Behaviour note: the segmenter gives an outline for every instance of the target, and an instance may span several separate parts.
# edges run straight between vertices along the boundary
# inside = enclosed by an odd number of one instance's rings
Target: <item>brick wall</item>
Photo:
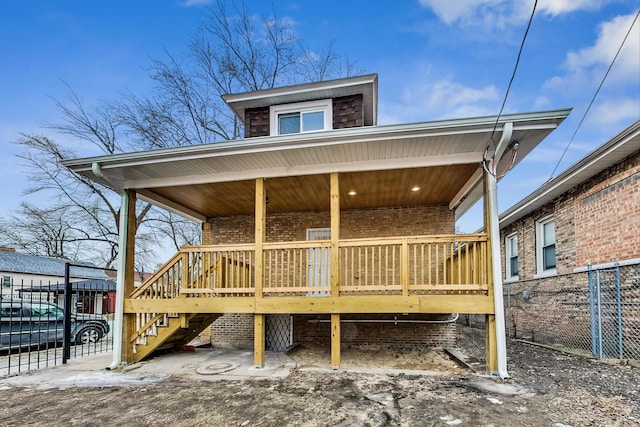
[[[216,346],[243,348],[253,348],[254,319],[252,314],[225,314],[217,319],[213,324],[211,334],[212,343]]]
[[[615,285],[615,271],[611,269],[600,271],[597,279],[596,272],[592,272],[592,287],[593,297],[590,297],[589,282],[589,273],[583,272],[565,274],[541,279],[521,281],[507,285],[504,290],[506,330],[509,336],[562,347],[581,350],[586,354],[592,353],[592,321],[597,323],[598,316],[602,315],[602,334],[606,353],[612,357],[617,357],[618,339],[618,326],[621,330],[625,358],[640,359],[640,307],[632,302],[640,300],[640,264],[620,266],[618,273],[620,280],[619,294],[621,303],[619,307],[615,304],[617,296]],[[593,332],[599,333],[597,326]],[[602,305],[597,308],[598,300]],[[599,298],[597,289],[601,291]],[[617,323],[619,317],[621,322]]]
[[[640,197],[640,150],[633,155],[590,180],[583,185],[575,199],[576,225],[576,237],[580,242],[577,248],[576,260],[579,267],[589,264],[598,264],[640,257]]]
[[[352,210],[341,211],[341,238],[382,237],[408,235],[445,234],[454,232],[454,216],[446,205]],[[414,324],[398,326],[394,329],[381,324],[363,325],[358,324],[353,340],[348,341],[349,333],[343,337],[343,342],[351,342],[355,345],[380,345],[384,342],[398,346],[403,342],[408,346],[417,345],[429,345],[441,347],[450,344],[455,338],[455,325]],[[330,228],[330,212],[297,212],[295,213],[267,213],[266,239],[270,242],[306,240],[306,228]],[[221,244],[250,243],[254,241],[254,216],[212,217],[203,227],[203,244]],[[253,345],[253,316],[245,314],[226,314],[213,323],[212,341],[214,345],[240,345],[245,347]],[[301,339],[307,329],[295,330],[300,321],[296,321],[294,328],[297,339]],[[397,336],[398,331],[404,331],[407,335]],[[352,326],[346,326],[345,331],[353,331]],[[326,344],[330,342],[327,337]],[[232,326],[237,323],[238,327]]]
[[[455,323],[440,324],[418,323],[403,323],[402,320],[425,321],[442,321],[450,318],[450,316],[432,315],[345,315],[341,316],[341,347],[373,350],[385,348],[390,348],[396,350],[418,350],[427,347],[434,347],[443,348],[455,345],[456,339],[456,328]],[[299,315],[294,317],[294,342],[305,345],[327,345],[330,341],[331,334],[330,327],[330,315]]]
[[[269,107],[249,108],[245,110],[245,138],[264,136],[268,136],[270,133],[270,126]]]
[[[356,95],[333,98],[333,128],[338,129],[364,126],[363,97],[361,93]]]
[[[512,335],[554,344],[562,341],[562,345],[574,345],[581,349],[589,339],[588,282],[587,273],[574,273],[575,268],[640,258],[640,151],[637,151],[612,167],[583,182],[534,212],[501,230],[501,252],[504,278],[505,252],[505,237],[514,233],[518,235],[519,281],[505,285],[505,320],[512,331]],[[557,276],[537,278],[536,237],[536,222],[552,214],[556,225],[556,252]],[[632,288],[638,280],[637,266],[622,267],[623,287]]]
[[[394,236],[454,233],[454,213],[445,205],[429,206],[348,210],[341,212],[341,238],[385,237]],[[266,241],[270,242],[293,241],[306,241],[306,228],[330,228],[330,212],[298,212],[296,213],[267,213]],[[203,244],[220,244],[253,243],[254,237],[254,216],[212,217],[203,227]]]
[[[640,150],[620,162],[575,187],[534,212],[501,230],[501,255],[503,262],[503,277],[505,277],[505,237],[515,232],[518,236],[519,252],[519,276],[520,280],[533,278],[537,273],[536,254],[536,222],[550,215],[554,216],[556,227],[556,250],[557,272],[561,274],[573,272],[574,268],[629,259],[640,258],[640,168]]]

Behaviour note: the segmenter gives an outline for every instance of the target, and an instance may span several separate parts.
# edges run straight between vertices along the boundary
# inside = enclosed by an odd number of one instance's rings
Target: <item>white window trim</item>
[[[326,99],[322,100],[270,106],[270,135],[279,135],[278,124],[278,116],[282,114],[295,113],[297,112],[304,113],[320,111],[324,112],[324,129],[320,130],[306,131],[301,133],[319,132],[329,130],[333,128],[332,99]]]
[[[551,222],[555,223],[555,219],[553,215],[551,215],[541,219],[536,222],[536,263],[537,273],[533,278],[539,278],[553,276],[557,275],[557,268],[555,268],[544,270],[543,267],[543,256],[542,252],[543,232],[543,226]],[[556,267],[557,265],[557,238],[555,243],[556,245]],[[557,232],[557,226],[556,229]]]
[[[511,265],[510,261],[511,243],[513,237],[515,237],[517,242],[518,238],[516,231],[506,236],[505,239],[505,283],[510,282],[514,282],[519,280],[519,275],[511,275]],[[519,252],[518,255],[518,271],[520,268],[520,263]]]

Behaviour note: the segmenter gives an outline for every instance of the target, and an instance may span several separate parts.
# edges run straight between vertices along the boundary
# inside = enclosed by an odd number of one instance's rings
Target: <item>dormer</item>
[[[246,138],[274,135],[293,134],[301,134],[354,127],[373,126],[377,125],[377,74],[366,75],[257,91],[224,95],[223,99],[244,125]]]

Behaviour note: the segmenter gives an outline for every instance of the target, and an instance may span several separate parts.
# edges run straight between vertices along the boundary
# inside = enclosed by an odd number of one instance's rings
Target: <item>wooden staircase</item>
[[[205,329],[222,314],[200,313],[198,314],[179,314],[175,315],[165,314],[159,314],[152,317],[139,331],[132,341],[134,362],[138,362],[149,356],[156,351],[171,349],[186,345]]]

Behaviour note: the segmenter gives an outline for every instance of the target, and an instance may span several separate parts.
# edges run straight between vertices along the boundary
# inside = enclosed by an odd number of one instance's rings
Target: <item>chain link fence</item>
[[[600,358],[632,359],[640,360],[640,264],[598,269],[546,278],[504,284],[505,302],[505,324],[507,336],[544,344]]]

